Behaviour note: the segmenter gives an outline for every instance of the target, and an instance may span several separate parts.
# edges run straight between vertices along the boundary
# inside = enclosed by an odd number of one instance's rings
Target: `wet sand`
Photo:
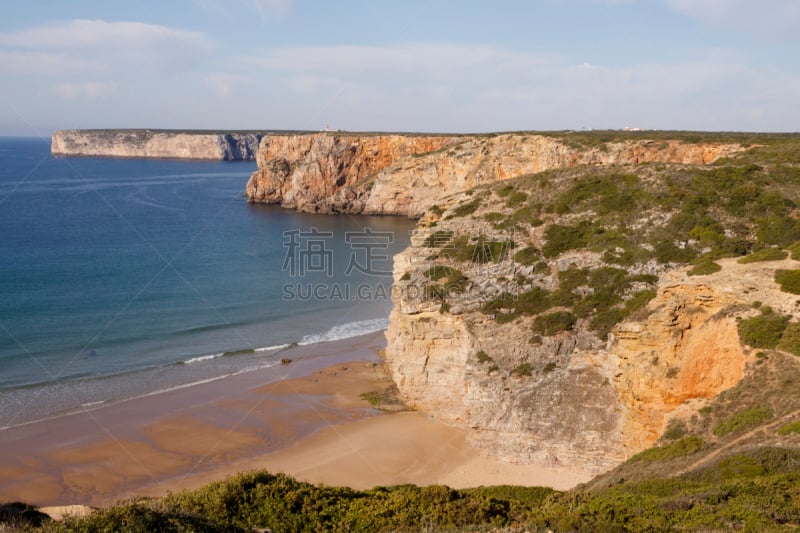
[[[197,487],[248,469],[264,468],[316,483],[364,488],[401,483],[444,483],[457,488],[493,484],[525,484],[569,488],[589,478],[587,473],[527,465],[511,465],[490,460],[467,443],[465,431],[440,424],[417,412],[385,413],[372,408],[360,395],[390,386],[376,351],[385,345],[382,332],[293,350],[295,362],[153,396],[131,400],[89,411],[0,431],[0,501],[20,500],[39,505],[83,504],[103,507],[125,498],[142,495],[156,496]]]

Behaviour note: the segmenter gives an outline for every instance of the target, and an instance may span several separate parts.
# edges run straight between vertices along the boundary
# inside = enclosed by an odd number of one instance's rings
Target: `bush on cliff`
[[[788,317],[777,315],[772,313],[768,313],[748,319],[740,321],[738,325],[738,331],[740,339],[743,343],[755,348],[759,348],[774,349],[779,343],[788,323]]]
[[[544,315],[540,315],[534,320],[532,328],[534,333],[546,336],[551,336],[562,331],[571,330],[574,324],[574,317],[571,312],[563,311],[557,311]]]
[[[713,429],[713,433],[718,436],[723,436],[733,432],[740,431],[754,427],[770,420],[773,415],[771,409],[764,407],[753,407],[738,412],[716,425]]]
[[[778,270],[775,275],[775,280],[780,286],[782,291],[793,294],[800,294],[800,270]]]

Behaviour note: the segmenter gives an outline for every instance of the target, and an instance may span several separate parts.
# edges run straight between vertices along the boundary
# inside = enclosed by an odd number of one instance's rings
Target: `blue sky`
[[[125,127],[262,129],[319,129],[323,127],[357,130],[452,132],[636,127],[664,129],[799,131],[800,119],[800,0],[497,0],[493,2],[441,0],[391,2],[379,0],[191,0],[120,2],[79,0],[39,2],[4,2],[0,7],[0,135],[47,135],[58,128]]]

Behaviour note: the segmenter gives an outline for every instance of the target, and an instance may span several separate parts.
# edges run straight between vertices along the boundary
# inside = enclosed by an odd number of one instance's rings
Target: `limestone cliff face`
[[[87,156],[133,158],[165,158],[211,160],[255,160],[257,150],[263,134],[250,132],[215,133],[143,130],[59,130],[52,135],[51,150],[52,155],[71,156]]]
[[[246,187],[246,195],[250,201],[261,203],[279,203],[284,206],[304,211],[332,213],[339,212],[361,213],[371,211],[365,207],[377,175],[397,161],[416,158],[421,154],[433,152],[458,140],[451,137],[409,136],[399,135],[360,135],[311,134],[307,135],[269,135],[262,140],[257,159],[259,168],[250,179]]]
[[[600,215],[604,199],[574,194],[574,186],[589,183],[610,200],[659,197],[670,182],[658,179],[657,170],[641,170],[631,179],[631,165],[610,170],[579,168],[476,189],[437,200],[439,209],[429,211],[419,221],[410,247],[395,257],[393,308],[387,333],[386,363],[404,399],[413,407],[447,423],[467,428],[470,441],[502,461],[572,466],[594,473],[603,472],[653,444],[672,418],[694,412],[703,402],[738,384],[753,357],[739,341],[736,319],[753,315],[756,300],[786,315],[796,311],[796,297],[781,291],[773,279],[776,270],[799,268],[795,260],[740,264],[734,259],[718,259],[722,271],[702,276],[688,276],[688,267],[655,257],[654,241],[661,247],[674,213],[667,204],[650,204],[649,209],[626,208],[620,204]],[[584,240],[554,252],[547,249],[552,239],[591,239],[598,235],[598,246]],[[539,322],[548,317],[570,317],[550,334]],[[699,246],[697,242],[679,241],[674,248]],[[561,195],[574,199],[565,214]],[[622,241],[615,223],[628,229]],[[606,331],[601,328],[605,319],[614,322]],[[503,252],[502,246],[513,241],[515,246]],[[693,171],[678,166],[674,173]],[[553,227],[575,230],[551,232]]]
[[[322,133],[298,136],[267,135],[262,141],[257,159],[259,167],[247,184],[246,195],[251,202],[275,203],[305,211],[403,215],[419,217],[440,198],[484,184],[547,170],[587,165],[635,165],[653,162],[689,164],[706,164],[741,149],[736,145],[643,141],[612,142],[590,149],[570,146],[561,139],[538,135],[511,134],[465,137],[447,136],[370,135]]]

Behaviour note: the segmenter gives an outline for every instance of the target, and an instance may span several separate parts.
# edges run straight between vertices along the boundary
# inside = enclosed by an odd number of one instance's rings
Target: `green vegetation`
[[[515,247],[515,243],[510,240],[500,241],[488,240],[480,236],[473,243],[467,235],[462,235],[454,238],[446,247],[441,250],[442,255],[458,261],[478,263],[498,263],[506,259]]]
[[[639,453],[635,455],[629,460],[630,462],[645,461],[662,461],[690,455],[699,451],[704,447],[705,443],[700,437],[693,436],[682,438],[664,446],[651,448]]]
[[[765,248],[743,257],[737,260],[737,263],[744,264],[767,261],[774,261],[783,260],[788,257],[788,252],[775,248]]]
[[[787,249],[791,254],[791,258],[794,260],[800,260],[800,242],[797,242],[787,247]]]
[[[444,212],[444,210],[439,206],[435,204],[428,208],[430,212],[437,216],[441,216]]]
[[[771,419],[773,415],[771,409],[764,407],[754,407],[737,412],[732,416],[716,425],[713,429],[713,433],[718,436],[723,436],[730,433],[752,428],[761,424]]]
[[[721,271],[722,267],[717,263],[713,261],[709,260],[705,260],[700,262],[690,269],[687,273],[690,276],[700,276],[709,275]]]
[[[528,198],[528,194],[521,191],[517,191],[512,193],[507,197],[506,206],[510,208],[516,207],[524,203]]]
[[[529,363],[525,362],[520,364],[511,371],[512,374],[519,377],[530,377],[532,374],[532,367]]]
[[[438,230],[429,235],[423,242],[422,246],[430,248],[440,248],[450,242],[453,237],[454,233],[453,231],[445,230]]]
[[[503,294],[484,304],[482,311],[487,314],[495,314],[498,323],[510,322],[520,316],[525,315],[532,315],[540,313],[550,308],[550,304],[548,298],[550,293],[546,290],[539,287],[535,287],[519,295],[507,293]]]
[[[461,271],[452,267],[441,265],[433,265],[422,274],[433,281],[437,281],[444,278],[450,279],[450,280],[463,278],[464,276]]]
[[[574,317],[570,312],[564,311],[558,311],[553,313],[537,316],[533,323],[533,332],[539,334],[546,336],[551,336],[563,331],[571,330],[574,324]]]
[[[479,363],[481,364],[489,362],[494,362],[494,359],[488,355],[485,351],[481,350],[477,352],[476,356]]]
[[[759,348],[774,349],[778,344],[788,324],[788,317],[774,314],[770,311],[765,314],[762,308],[762,315],[740,321],[738,325],[739,337],[743,343],[755,348]]]
[[[516,262],[527,266],[532,265],[539,261],[541,258],[541,253],[536,247],[530,246],[520,250],[515,253],[514,258]]]
[[[800,323],[796,322],[788,324],[782,335],[780,340],[777,345],[778,349],[786,351],[795,355],[800,356]]]
[[[680,439],[686,436],[687,432],[687,428],[684,422],[680,420],[672,420],[667,427],[662,437],[663,440],[671,441],[675,440]]]
[[[548,258],[556,256],[566,251],[584,247],[588,245],[588,233],[591,229],[591,225],[587,223],[582,223],[576,226],[566,226],[558,224],[552,224],[547,227],[545,231],[546,243],[542,250],[543,255]]]
[[[452,212],[446,219],[451,219],[459,217],[463,217],[469,215],[473,213],[480,207],[481,203],[481,198],[475,198],[467,202],[461,204],[455,208]]]
[[[799,420],[784,425],[777,430],[780,435],[787,435],[795,433],[800,433],[800,420]]]
[[[300,483],[286,476],[253,471],[195,490],[152,500],[141,499],[123,503],[83,518],[69,518],[59,523],[47,521],[39,531],[58,532],[123,531],[134,533],[207,531],[246,532],[266,528],[278,533],[292,531],[407,531],[462,530],[489,531],[505,528],[510,531],[722,531],[741,530],[758,531],[791,530],[800,522],[800,454],[794,450],[764,448],[728,456],[701,469],[680,477],[620,483],[590,491],[577,490],[562,492],[540,487],[503,486],[456,490],[443,486],[417,487],[409,485],[379,487],[365,491]],[[693,436],[660,448],[652,454],[639,454],[629,462],[639,468],[662,461],[677,460],[702,449],[703,443]],[[36,531],[36,523],[28,523],[24,529]]]
[[[800,270],[778,270],[775,275],[775,281],[781,286],[781,290],[793,294],[800,294]]]

